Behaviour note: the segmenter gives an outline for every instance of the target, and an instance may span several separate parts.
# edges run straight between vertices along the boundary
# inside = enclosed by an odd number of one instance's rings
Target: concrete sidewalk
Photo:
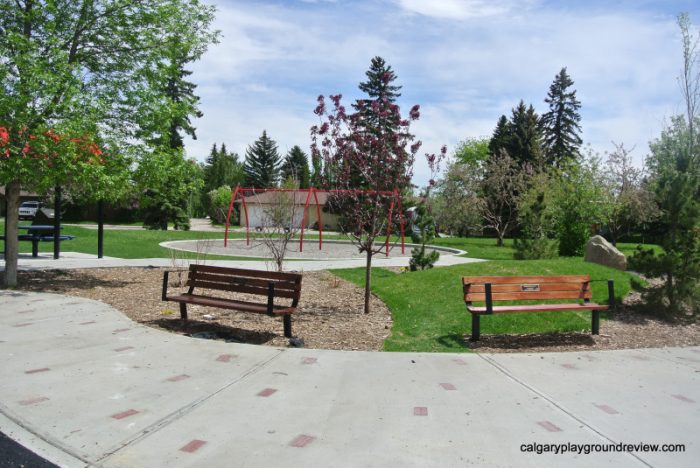
[[[581,353],[522,354],[424,354],[345,352],[241,345],[183,337],[136,324],[105,304],[84,299],[47,294],[0,291],[0,430],[53,462],[67,466],[173,467],[196,466],[304,467],[327,466],[439,466],[697,466],[700,455],[697,434],[700,427],[700,348],[635,350]],[[545,448],[534,444],[619,444],[685,444],[685,452],[601,452],[575,453],[555,454],[526,451]]]

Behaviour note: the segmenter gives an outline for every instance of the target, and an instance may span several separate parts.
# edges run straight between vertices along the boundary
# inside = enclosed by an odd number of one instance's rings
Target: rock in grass
[[[586,245],[584,259],[585,261],[595,263],[625,271],[627,267],[627,261],[625,255],[601,236],[597,235],[588,240]]]

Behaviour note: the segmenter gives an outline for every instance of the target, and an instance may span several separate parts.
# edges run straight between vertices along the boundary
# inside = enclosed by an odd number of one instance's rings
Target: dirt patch
[[[177,303],[161,301],[163,268],[104,268],[103,269],[55,270],[19,273],[20,289],[69,295],[98,300],[114,307],[136,322],[177,333],[213,337],[224,340],[283,347],[288,345],[288,340],[283,337],[281,319],[255,314],[246,314],[196,306],[188,306],[190,321],[186,330],[181,327]],[[304,273],[300,308],[293,318],[293,334],[303,339],[306,348],[381,351],[384,339],[389,335],[392,323],[389,310],[382,301],[372,295],[372,312],[368,315],[363,314],[363,290],[325,271]],[[672,323],[639,313],[639,293],[631,293],[611,319],[601,321],[601,335],[591,337],[590,332],[483,336],[478,343],[468,343],[468,336],[454,337],[468,347],[480,352],[526,352],[585,351],[651,347],[700,346],[700,325],[692,322]],[[465,310],[465,325],[470,318]],[[172,275],[173,282],[177,282],[177,275]]]
[[[161,301],[163,268],[102,268],[98,269],[54,270],[31,272],[19,271],[18,282],[23,290],[63,294],[97,300],[111,305],[136,322],[177,333],[213,337],[229,341],[287,347],[289,340],[283,337],[282,319],[259,314],[243,313],[199,306],[188,306],[189,323],[186,329],[181,326],[178,303]],[[372,295],[370,315],[363,314],[364,294],[362,289],[327,272],[304,272],[300,307],[293,317],[293,334],[303,339],[305,348],[380,351],[384,340],[389,334],[391,327],[391,313],[381,300]],[[177,291],[178,274],[171,274],[172,291]]]

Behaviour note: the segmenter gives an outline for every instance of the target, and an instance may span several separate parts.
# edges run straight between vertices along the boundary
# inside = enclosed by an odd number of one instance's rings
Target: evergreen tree
[[[317,154],[312,154],[312,163],[310,181],[310,187],[321,188],[323,187],[323,166],[321,157]]]
[[[361,110],[360,114],[362,118],[363,125],[367,130],[376,134],[387,130],[396,131],[397,124],[381,116],[387,113],[388,106],[392,105],[401,94],[399,92],[402,86],[391,84],[398,78],[389,64],[388,66],[383,58],[377,56],[372,59],[370,67],[366,74],[368,80],[359,84],[359,89],[368,95],[369,99],[359,99],[352,107],[357,111]]]
[[[371,61],[370,69],[366,73],[367,81],[359,84],[359,89],[364,92],[372,99],[385,98],[391,102],[395,102],[396,98],[402,96],[399,92],[402,86],[392,84],[397,78],[390,65],[387,65],[383,58],[376,56]]]
[[[280,172],[281,158],[277,150],[276,142],[268,137],[264,130],[262,136],[252,145],[246,150],[246,158],[244,166],[246,186],[253,188],[269,188],[276,187],[279,179]]]
[[[582,104],[576,98],[576,90],[568,90],[574,83],[566,72],[566,67],[563,67],[551,85],[545,102],[549,104],[549,111],[543,114],[540,124],[544,135],[543,143],[546,163],[559,167],[567,160],[574,160],[578,154],[582,141],[580,136],[581,128],[579,124],[581,118],[578,112]]]
[[[291,178],[296,181],[297,186],[302,189],[309,188],[310,180],[310,173],[307,155],[303,151],[299,146],[295,145],[287,154],[281,168],[282,180],[285,181]]]
[[[532,105],[526,107],[522,99],[518,106],[513,109],[509,128],[511,137],[509,141],[506,149],[509,154],[521,167],[527,163],[531,164],[534,168],[541,168],[543,163],[542,156],[542,137],[539,122],[539,118]]]
[[[511,131],[506,115],[502,115],[498,121],[492,137],[488,145],[489,153],[492,155],[498,155],[502,149],[507,149],[510,147]]]
[[[173,56],[170,67],[171,71],[167,84],[166,90],[166,94],[176,108],[182,108],[171,118],[169,133],[170,147],[174,149],[184,147],[182,132],[196,141],[196,130],[191,121],[191,116],[201,118],[203,114],[198,107],[200,99],[194,92],[197,85],[184,79],[193,73],[185,68],[185,64],[192,61],[195,58],[179,52]],[[179,38],[173,38],[176,44],[180,43]]]
[[[224,185],[232,187],[243,184],[245,180],[245,176],[243,170],[243,164],[240,162],[237,154],[228,152],[224,143],[222,143],[220,151],[216,149],[216,144],[214,144],[204,166],[204,174],[205,184],[203,192],[206,196],[208,192]]]

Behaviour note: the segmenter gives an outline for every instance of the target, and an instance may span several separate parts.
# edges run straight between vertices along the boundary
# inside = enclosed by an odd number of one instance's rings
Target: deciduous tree
[[[659,138],[650,144],[651,154],[647,161],[656,200],[661,212],[659,221],[665,232],[659,242],[664,251],[660,254],[640,249],[632,260],[635,268],[649,275],[663,277],[662,297],[667,301],[669,313],[680,313],[684,308],[697,314],[700,310],[700,135],[698,128],[700,120],[696,114],[700,95],[700,53],[698,49],[700,34],[696,35],[691,31],[691,23],[687,14],[681,14],[677,20],[682,34],[683,66],[679,81],[685,104],[686,115],[675,117]]]
[[[365,291],[364,313],[370,313],[371,265],[373,256],[381,251],[384,246],[375,244],[377,237],[386,233],[388,223],[398,222],[398,206],[393,209],[390,218],[391,199],[379,192],[401,193],[411,185],[412,169],[416,153],[420,147],[420,142],[414,142],[414,135],[410,133],[410,122],[419,118],[419,106],[415,106],[410,110],[408,120],[402,117],[398,106],[381,97],[371,102],[367,100],[357,102],[357,112],[348,115],[341,101],[341,95],[329,96],[333,107],[327,110],[325,97],[319,96],[315,114],[321,118],[321,124],[311,127],[312,155],[323,158],[329,176],[325,181],[328,187],[346,191],[339,194],[335,202],[343,206],[341,219],[342,229],[366,256]],[[371,127],[377,131],[369,131],[363,120],[369,106],[376,109],[379,121]],[[357,173],[361,175],[363,183],[360,187],[355,185]],[[357,193],[356,189],[366,189],[367,193]],[[385,75],[382,79],[388,80],[389,76]]]
[[[77,148],[53,153],[51,133],[65,137],[66,141],[81,139],[101,144],[105,154],[116,159],[126,154],[143,122],[142,117],[151,100],[159,98],[162,91],[151,86],[148,75],[158,73],[158,65],[168,54],[164,40],[176,29],[185,37],[196,37],[198,33],[185,19],[191,11],[213,16],[213,9],[193,0],[165,0],[157,2],[134,2],[119,0],[46,1],[42,0],[0,0],[0,125],[6,129],[7,139],[0,165],[0,183],[6,184],[8,204],[8,231],[5,285],[16,285],[17,251],[17,216],[20,187],[42,192],[52,186],[72,183],[97,196],[108,195],[112,170],[124,165],[102,165],[100,159],[83,158]],[[49,159],[27,157],[26,148]]]

